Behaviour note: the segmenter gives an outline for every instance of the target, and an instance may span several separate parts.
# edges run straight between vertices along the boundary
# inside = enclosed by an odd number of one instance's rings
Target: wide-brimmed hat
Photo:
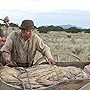
[[[25,30],[35,29],[34,24],[35,23],[31,20],[26,20],[22,21],[22,23],[20,27],[20,29]]]

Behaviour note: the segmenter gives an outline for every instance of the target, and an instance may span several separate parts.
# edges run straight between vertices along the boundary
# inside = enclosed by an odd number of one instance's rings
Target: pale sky
[[[90,0],[0,0],[0,9],[3,9],[10,10],[8,9],[13,10],[27,10],[35,12],[33,11],[37,12],[35,11],[44,12],[45,12],[57,10],[63,9],[66,10],[70,10],[68,9],[73,10],[90,10]]]
[[[52,24],[56,25],[65,24],[70,24],[77,25],[81,27],[90,27],[90,0],[0,0],[0,18],[4,18],[5,16],[9,16],[11,21],[12,22],[19,23],[24,19],[29,19],[29,18],[34,20],[37,26],[38,25],[48,25]]]

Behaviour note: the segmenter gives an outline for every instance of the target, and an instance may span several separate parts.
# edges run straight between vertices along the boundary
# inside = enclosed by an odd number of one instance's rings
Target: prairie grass
[[[51,31],[53,32],[50,32],[47,34],[38,33],[37,31],[37,33],[44,41],[51,49],[52,54],[53,53],[62,52],[71,52],[78,56],[83,60],[86,61],[86,60],[90,60],[90,34],[88,33],[80,32],[82,33],[73,33],[59,32]],[[67,55],[60,55],[59,60],[62,56],[64,58],[60,59],[63,61],[70,60],[69,58],[71,58],[71,61],[75,61],[76,59],[74,57]],[[68,37],[69,36],[71,37]]]
[[[45,43],[50,47],[52,54],[54,53],[61,52],[71,52],[78,56],[83,60],[85,61],[90,60],[90,33],[83,33],[85,32],[77,33],[71,33],[61,32],[51,31],[47,34],[43,33],[40,33],[36,30],[35,32],[43,39],[44,43]],[[64,55],[60,54],[58,58],[59,58],[59,61],[76,61],[78,60],[74,57],[66,54]],[[3,29],[6,36],[11,32],[13,31],[11,27],[8,28],[8,29],[4,27],[1,29]],[[41,57],[41,55],[38,51],[35,58],[35,60],[36,60]],[[56,61],[57,57],[54,56],[54,54],[53,57]],[[17,30],[17,28],[14,28],[14,30]]]

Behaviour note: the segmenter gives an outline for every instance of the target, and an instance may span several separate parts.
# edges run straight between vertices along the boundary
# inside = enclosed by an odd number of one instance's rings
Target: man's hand
[[[55,65],[56,63],[53,59],[49,59],[48,61],[49,65]]]
[[[6,40],[6,38],[4,37],[2,37],[2,41],[5,42]]]
[[[4,60],[4,65],[12,67],[13,66],[15,66],[15,64],[10,60]]]
[[[84,68],[84,71],[88,74],[90,75],[90,63],[88,66],[87,64]]]

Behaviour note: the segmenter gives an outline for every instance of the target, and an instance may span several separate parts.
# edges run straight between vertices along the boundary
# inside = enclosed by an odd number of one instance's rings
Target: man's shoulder
[[[14,31],[10,34],[15,35],[19,35],[20,33],[20,31],[18,30],[16,31]]]
[[[38,35],[35,33],[34,36],[33,40],[34,38],[34,43],[35,41],[38,42],[42,41],[42,38]]]
[[[16,38],[14,37],[20,35],[20,31],[14,31],[10,33],[8,37],[12,38]]]
[[[40,36],[35,33],[34,36],[35,38],[40,39],[41,39]]]

